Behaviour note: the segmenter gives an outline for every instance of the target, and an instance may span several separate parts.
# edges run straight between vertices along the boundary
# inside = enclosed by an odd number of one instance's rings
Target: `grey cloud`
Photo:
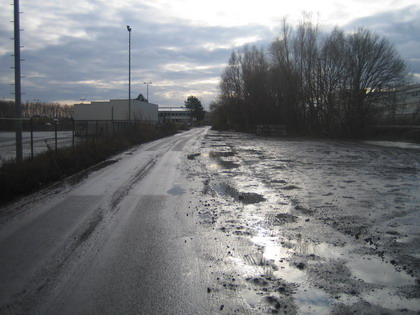
[[[243,27],[223,27],[197,26],[183,20],[169,19],[145,5],[139,5],[130,9],[124,8],[116,9],[109,18],[100,9],[83,13],[71,11],[63,15],[62,19],[69,22],[74,29],[74,34],[69,29],[57,40],[50,40],[41,34],[34,34],[26,31],[23,37],[25,47],[22,57],[26,59],[23,65],[23,81],[24,99],[28,100],[39,99],[43,101],[64,100],[78,100],[82,98],[93,100],[127,97],[128,71],[128,35],[126,24],[132,27],[132,85],[133,96],[145,92],[146,88],[142,83],[147,80],[154,82],[149,91],[151,100],[162,105],[183,105],[185,93],[192,93],[205,96],[207,104],[217,93],[217,80],[228,61],[235,39],[252,37],[261,39],[250,44],[265,48],[277,35],[276,31],[260,25],[250,25]],[[418,21],[411,17],[420,15],[417,7],[411,7],[406,9],[357,20],[346,26],[346,29],[364,26],[386,36],[395,43],[397,48],[415,72],[420,73],[420,65],[418,59],[420,27]],[[10,97],[13,88],[10,84],[13,79],[12,70],[3,71],[3,65],[8,67],[13,65],[13,58],[8,53],[0,55],[2,70],[0,97]],[[80,36],[80,32],[86,32],[87,36]],[[170,67],[171,64],[184,66]],[[34,42],[39,42],[35,49]],[[54,26],[50,23],[47,28]],[[207,81],[214,83],[202,83]]]
[[[373,31],[380,35],[385,37],[393,43],[400,54],[407,62],[409,70],[420,77],[420,60],[419,56],[420,46],[420,6],[410,6],[403,9],[390,11],[388,12],[359,19],[355,20],[344,28],[348,30],[351,30],[357,27],[364,27]]]
[[[35,50],[28,48],[25,52],[23,68],[27,75],[23,82],[27,100],[40,99],[44,101],[85,98],[90,100],[126,97],[128,69],[128,33],[124,24],[129,24],[132,28],[132,79],[135,84],[132,90],[135,95],[138,89],[144,89],[140,84],[145,80],[152,80],[156,84],[151,88],[155,95],[155,101],[164,104],[182,104],[184,99],[167,99],[171,87],[165,86],[159,87],[159,81],[173,81],[174,94],[181,94],[198,88],[194,81],[212,80],[220,75],[224,64],[226,64],[232,48],[228,46],[234,38],[258,34],[262,39],[271,37],[268,29],[257,26],[251,26],[243,28],[211,27],[192,27],[187,23],[180,21],[174,24],[156,23],[140,18],[130,17],[131,23],[120,24],[103,27],[93,24],[88,31],[91,38],[79,38],[65,35],[56,43],[45,43],[41,49]],[[168,70],[167,64],[192,64],[192,69]],[[206,43],[225,44],[227,48],[206,49]],[[213,92],[217,86],[204,86],[197,85]],[[72,19],[79,18],[84,21],[90,17],[71,15]],[[193,65],[204,66],[204,69],[195,69]],[[197,89],[197,94],[203,93]]]

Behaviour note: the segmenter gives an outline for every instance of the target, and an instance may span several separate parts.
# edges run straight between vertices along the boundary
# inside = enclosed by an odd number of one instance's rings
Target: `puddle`
[[[174,186],[174,187],[167,191],[168,194],[178,196],[176,195],[181,195],[185,193],[186,192],[181,186],[177,185]]]
[[[262,195],[255,193],[240,192],[235,188],[226,183],[219,183],[221,184],[216,184],[211,186],[212,189],[218,194],[222,196],[229,196],[233,198],[237,201],[247,205],[251,204],[255,204],[261,202],[266,201],[266,200]]]
[[[213,170],[224,169],[235,169],[240,167],[240,164],[228,159],[228,158],[232,157],[236,155],[236,153],[231,151],[209,151],[211,152],[206,152],[202,154],[203,157],[208,159],[207,163],[206,163],[208,168]]]
[[[357,248],[354,246],[348,245],[341,247],[323,243],[317,244],[307,240],[299,240],[296,248],[298,252],[308,255],[313,254],[328,259],[344,259],[346,265],[351,271],[353,275],[367,283],[378,285],[387,285],[396,286],[415,285],[415,280],[411,276],[404,272],[397,271],[392,264],[383,260],[376,256],[361,256],[353,251]]]
[[[381,289],[376,289],[368,293],[364,297],[364,299],[372,304],[379,305],[386,308],[393,310],[400,310],[407,309],[416,312],[418,312],[420,308],[420,299],[408,299],[397,295],[391,290],[387,288],[383,288]]]
[[[195,154],[191,154],[187,155],[187,159],[192,160],[193,160],[197,157],[200,156],[200,153],[193,153]]]
[[[218,160],[217,159],[216,163],[210,163],[209,166],[210,169],[233,169],[238,168],[241,166],[238,164],[230,161]]]
[[[290,283],[298,284],[293,296],[299,309],[298,313],[301,314],[318,313],[326,314],[330,311],[330,307],[334,300],[323,290],[308,286],[308,278],[306,272],[291,264],[286,259],[292,255],[292,250],[282,246],[277,237],[270,237],[262,235],[257,235],[250,240],[257,245],[264,248],[263,258],[274,262],[274,266],[279,268],[271,273],[275,278],[284,280]]]
[[[280,240],[276,237],[265,236],[261,234],[251,238],[251,241],[255,244],[263,248],[263,255],[264,259],[274,262],[274,266],[278,269],[273,271],[273,275],[277,278],[279,278],[291,283],[300,283],[306,281],[307,277],[305,272],[295,267],[291,266],[287,259],[291,257],[292,253],[291,249],[287,247],[283,247],[279,241]]]
[[[319,289],[314,288],[310,288],[304,289],[306,288],[299,287],[296,292],[295,297],[296,295],[296,303],[299,308],[299,314],[326,314],[330,313],[330,309],[333,302],[333,299],[329,296],[323,291]]]
[[[354,259],[350,259],[346,264],[357,278],[361,279],[365,282],[380,285],[402,286],[415,284],[415,280],[410,276],[404,272],[400,272],[396,271],[393,265],[389,263],[384,262],[377,258],[371,258],[363,259],[362,256]]]
[[[294,283],[298,285],[296,292],[293,295],[299,308],[299,314],[320,313],[328,313],[335,300],[322,289],[314,288],[309,285],[308,276],[304,269],[299,269],[297,265],[291,264],[289,259],[296,253],[307,255],[316,255],[325,259],[340,260],[348,267],[354,277],[368,283],[380,286],[392,286],[396,288],[401,286],[414,285],[416,280],[404,272],[397,271],[391,263],[383,261],[379,258],[375,256],[363,256],[353,252],[358,248],[354,245],[347,245],[342,247],[324,243],[319,244],[299,238],[292,248],[282,244],[278,237],[270,235],[269,231],[262,228],[258,227],[257,235],[251,238],[252,242],[263,249],[263,258],[270,262],[274,269],[272,274],[275,278],[282,279],[290,283]],[[418,310],[420,300],[416,299],[411,300],[400,297],[388,289],[377,289],[367,294],[366,300],[373,304],[396,310],[406,308],[413,310]]]

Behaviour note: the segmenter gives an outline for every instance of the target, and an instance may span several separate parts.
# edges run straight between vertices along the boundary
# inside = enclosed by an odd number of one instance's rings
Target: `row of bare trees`
[[[362,135],[367,127],[378,115],[379,104],[387,99],[386,95],[396,86],[403,84],[407,76],[406,65],[389,41],[370,31],[362,28],[350,34],[336,28],[328,34],[321,33],[318,26],[305,20],[294,30],[284,19],[281,34],[266,50],[247,46],[240,50],[232,52],[227,66],[222,74],[218,99],[210,105],[215,127],[250,130],[259,124],[285,124],[289,130],[310,134],[327,134],[333,136],[357,137]]]
[[[31,103],[27,102],[22,105],[22,118],[26,118],[37,117],[37,118],[62,119],[64,118],[69,119],[73,117],[73,106],[67,105],[61,105],[57,103],[53,103],[35,102]],[[0,101],[0,118],[14,118],[16,110],[15,109],[15,102],[11,101]]]

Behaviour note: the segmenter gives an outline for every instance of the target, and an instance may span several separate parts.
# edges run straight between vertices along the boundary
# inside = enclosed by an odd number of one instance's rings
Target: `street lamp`
[[[129,86],[128,90],[129,98],[129,111],[128,120],[131,121],[131,30],[132,30],[130,26],[127,25],[127,29],[129,33]]]
[[[142,83],[147,85],[147,102],[149,102],[149,95],[148,97],[149,93],[149,91],[148,93],[149,89],[148,87],[150,83],[151,86],[152,82],[144,82]]]

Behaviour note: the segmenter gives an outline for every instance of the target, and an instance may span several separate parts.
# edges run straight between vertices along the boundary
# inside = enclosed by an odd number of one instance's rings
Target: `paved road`
[[[208,301],[206,266],[199,260],[193,240],[198,238],[194,222],[189,214],[193,198],[179,166],[187,157],[184,148],[199,143],[208,129],[194,129],[194,130],[138,147],[111,160],[108,166],[94,172],[74,186],[69,183],[46,192],[49,196],[38,195],[34,200],[28,199],[12,207],[17,214],[11,218],[5,214],[9,209],[3,210],[0,238],[0,313],[79,314],[180,313],[210,313],[221,305],[214,305]]]

